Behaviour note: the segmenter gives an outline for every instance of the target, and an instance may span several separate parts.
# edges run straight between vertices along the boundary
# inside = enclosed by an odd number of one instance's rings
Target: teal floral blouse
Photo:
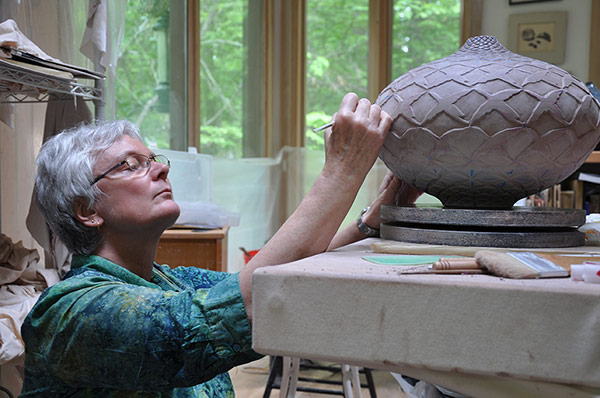
[[[26,348],[25,375],[22,397],[235,397],[227,370],[260,357],[251,348],[251,330],[240,291],[237,274],[222,273],[191,267],[179,267],[172,270],[167,266],[156,265],[150,282],[103,258],[96,256],[74,256],[71,270],[62,281],[46,290],[28,315],[21,329]]]

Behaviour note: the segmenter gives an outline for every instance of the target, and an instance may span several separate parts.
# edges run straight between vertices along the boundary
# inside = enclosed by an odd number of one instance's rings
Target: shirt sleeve
[[[251,329],[241,295],[237,274],[228,274],[209,289],[188,290],[181,292],[167,291],[111,281],[85,280],[69,281],[56,285],[57,290],[49,292],[30,315],[31,328],[39,340],[42,330],[46,338],[38,353],[57,375],[70,385],[77,387],[101,387],[140,390],[163,390],[199,384],[238,365],[261,357],[251,349]]]
[[[174,276],[180,281],[184,282],[194,289],[208,288],[213,286],[223,280],[229,277],[230,274],[224,272],[214,271],[192,266],[181,266],[171,269],[167,266],[160,266],[163,272],[172,274]]]

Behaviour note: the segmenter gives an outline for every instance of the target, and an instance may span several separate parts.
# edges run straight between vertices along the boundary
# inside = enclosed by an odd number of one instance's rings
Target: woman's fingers
[[[389,131],[390,128],[393,121],[393,120],[390,115],[386,112],[382,110],[380,110],[379,125],[380,127],[385,128],[386,131]]]
[[[371,104],[369,110],[369,115],[370,125],[371,125],[376,128],[379,127],[381,120],[381,108],[376,104]]]
[[[395,206],[410,206],[414,204],[417,199],[421,196],[422,192],[410,184],[400,180],[401,181],[401,185],[397,192],[395,202]]]
[[[379,154],[392,120],[377,104],[371,104],[369,100],[365,99],[358,100],[357,94],[349,93],[343,99],[335,118],[335,122],[331,131],[326,132],[326,160],[331,161],[330,165],[339,170],[344,170],[343,174],[362,176],[369,170]]]
[[[370,101],[364,98],[363,98],[359,100],[359,101],[355,111],[356,116],[367,119],[368,117],[369,119],[371,105]]]
[[[347,93],[343,98],[338,112],[354,112],[356,109],[359,102],[359,96],[354,93]]]

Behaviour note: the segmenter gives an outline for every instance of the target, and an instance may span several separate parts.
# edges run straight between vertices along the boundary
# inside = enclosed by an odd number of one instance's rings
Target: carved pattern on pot
[[[540,191],[564,180],[583,164],[600,139],[600,105],[580,80],[554,65],[510,52],[491,36],[472,37],[453,55],[418,67],[399,77],[380,93],[377,102],[395,120],[379,157],[398,177],[439,199],[446,207],[499,209],[511,208],[517,200]]]

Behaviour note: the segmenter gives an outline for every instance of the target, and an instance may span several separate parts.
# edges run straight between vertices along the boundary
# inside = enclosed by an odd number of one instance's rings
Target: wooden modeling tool
[[[475,258],[440,258],[439,261],[433,263],[431,267],[435,270],[460,270],[467,269],[465,270],[477,269],[481,269],[480,265],[476,262]]]
[[[446,274],[473,274],[486,273],[486,270],[481,268],[474,258],[468,258],[465,257],[461,258],[441,258],[435,262],[428,268],[427,273]]]

